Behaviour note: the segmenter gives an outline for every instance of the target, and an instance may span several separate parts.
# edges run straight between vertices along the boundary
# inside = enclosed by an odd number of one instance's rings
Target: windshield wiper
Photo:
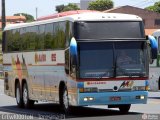
[[[134,72],[130,73],[126,72],[126,70],[120,67],[117,68],[121,71],[119,72],[122,72],[122,75],[125,75],[131,78],[134,77],[144,77],[145,75],[145,73],[139,72]]]
[[[105,75],[106,78],[109,78],[107,75],[107,77],[106,76],[108,72],[109,71],[105,71],[104,74],[100,75],[97,79],[100,79],[104,77]]]
[[[117,67],[120,71],[121,73],[122,71],[122,75],[125,75],[131,78],[133,77],[133,74],[131,73],[126,72],[126,70],[118,66]]]

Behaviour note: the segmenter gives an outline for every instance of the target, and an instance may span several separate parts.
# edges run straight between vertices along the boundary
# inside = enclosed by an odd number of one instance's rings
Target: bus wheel
[[[66,87],[63,87],[60,91],[60,102],[61,110],[65,113],[69,113],[69,103],[68,92]]]
[[[21,108],[23,108],[24,104],[23,103],[23,99],[21,95],[20,86],[20,84],[18,82],[16,85],[16,98],[17,106]]]
[[[120,112],[123,113],[128,113],[131,106],[131,104],[126,104],[128,105],[120,105],[119,108]]]
[[[27,108],[32,108],[34,104],[34,101],[29,99],[29,95],[28,88],[26,83],[24,83],[23,88],[23,99],[24,107]]]

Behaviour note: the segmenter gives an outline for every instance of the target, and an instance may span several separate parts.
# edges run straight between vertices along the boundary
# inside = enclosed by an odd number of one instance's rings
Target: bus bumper
[[[78,106],[93,105],[110,105],[127,104],[145,104],[147,103],[148,91],[135,91],[131,92],[111,92],[95,93],[79,93],[79,97]]]

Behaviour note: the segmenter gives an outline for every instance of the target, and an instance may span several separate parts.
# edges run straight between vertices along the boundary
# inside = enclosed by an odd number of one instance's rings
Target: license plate
[[[110,101],[120,101],[121,99],[121,97],[117,96],[113,96],[115,97],[110,97]]]

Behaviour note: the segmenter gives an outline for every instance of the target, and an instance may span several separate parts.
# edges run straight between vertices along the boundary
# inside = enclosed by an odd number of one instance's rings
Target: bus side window
[[[8,31],[6,32],[7,34],[6,35],[6,39],[5,52],[11,52],[13,48],[13,30]]]
[[[36,49],[40,50],[44,50],[44,41],[45,31],[45,27],[47,26],[43,25],[39,25],[38,28],[39,32],[38,33],[39,35],[37,36],[39,36],[36,42]]]
[[[69,57],[70,59],[69,54],[69,49],[65,50],[65,70],[66,74],[70,75],[69,74],[70,62],[70,61]]]
[[[53,44],[53,41],[52,43],[53,39],[53,24],[51,23],[47,24],[46,23],[45,31],[45,35],[44,40],[45,38],[44,44],[44,48],[47,49],[52,49],[53,47],[52,48]]]
[[[11,40],[11,47],[12,45],[11,50],[12,51],[19,51],[20,49],[21,44],[20,35],[20,30],[19,29],[15,29],[12,31],[13,37],[12,35],[13,38]]]

